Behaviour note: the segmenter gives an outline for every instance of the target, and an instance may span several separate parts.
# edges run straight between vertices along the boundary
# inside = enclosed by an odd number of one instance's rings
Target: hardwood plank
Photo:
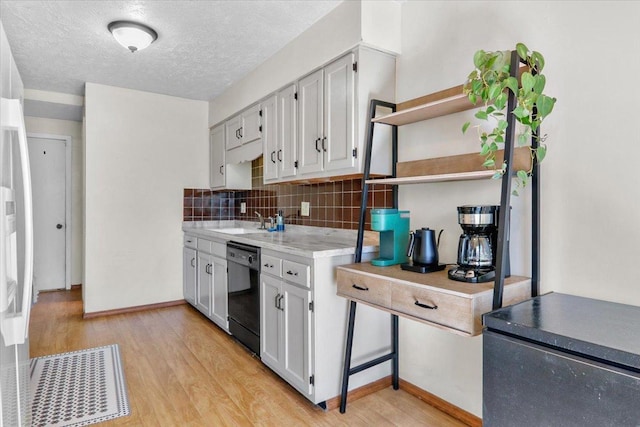
[[[350,402],[346,413],[341,415],[337,409],[325,411],[311,403],[232,338],[190,306],[182,305],[87,319],[82,319],[81,289],[43,293],[39,302],[33,306],[30,327],[30,350],[33,357],[117,343],[120,347],[131,407],[131,416],[116,418],[103,424],[117,426],[321,426],[325,427],[387,425],[453,426],[464,425],[451,423],[451,417],[401,390],[395,391],[388,387]]]

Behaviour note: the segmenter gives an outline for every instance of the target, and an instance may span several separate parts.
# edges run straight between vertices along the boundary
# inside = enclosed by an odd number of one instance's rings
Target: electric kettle
[[[410,240],[408,248],[407,256],[411,258],[414,264],[431,265],[438,265],[439,260],[438,255],[438,244],[436,241],[435,230],[423,227],[422,229],[410,232]]]

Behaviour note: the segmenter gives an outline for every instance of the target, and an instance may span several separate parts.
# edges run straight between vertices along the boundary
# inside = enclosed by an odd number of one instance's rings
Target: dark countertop
[[[483,315],[483,324],[490,330],[501,332],[547,346],[620,365],[640,371],[640,307],[557,293],[548,293],[511,306],[502,308]]]

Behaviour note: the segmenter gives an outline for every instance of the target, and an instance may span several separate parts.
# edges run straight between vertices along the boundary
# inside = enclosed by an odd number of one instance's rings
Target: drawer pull
[[[275,266],[272,264],[265,263],[264,266],[264,267],[268,268],[272,268]]]
[[[428,309],[436,310],[439,307],[436,305],[431,306],[426,304],[420,303],[416,298],[415,305],[416,305],[423,308]]]
[[[287,272],[288,275],[298,276],[298,272],[294,272],[290,270],[288,271]]]
[[[356,289],[364,291],[368,291],[369,289],[368,287],[364,286],[362,286],[362,287],[355,284],[353,284],[352,287]]]

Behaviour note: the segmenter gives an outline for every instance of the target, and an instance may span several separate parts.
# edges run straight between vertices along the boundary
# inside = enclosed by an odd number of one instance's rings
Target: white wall
[[[477,49],[494,50],[512,49],[518,41],[544,54],[546,61],[547,93],[558,98],[554,112],[541,129],[548,135],[548,158],[542,163],[541,240],[541,286],[543,292],[555,291],[636,305],[640,305],[640,288],[634,269],[640,232],[633,222],[640,210],[637,169],[637,160],[640,156],[640,132],[637,121],[636,104],[640,91],[635,83],[640,72],[640,29],[638,22],[640,2],[525,2],[409,1],[402,4],[402,54],[397,61],[397,86],[398,102],[462,83],[473,67],[472,56]],[[463,338],[414,322],[403,320],[401,324],[400,377],[479,416],[482,411],[482,337]],[[461,230],[455,221],[456,206],[464,204],[498,203],[498,182],[466,182],[407,186],[400,188],[401,208],[411,210],[411,227],[427,226],[445,229],[440,256],[447,262],[455,261],[457,240]],[[475,150],[479,146],[472,137],[461,137],[460,126],[472,114],[461,114],[403,127],[400,132],[400,160],[437,156]],[[529,273],[529,196],[527,192],[513,204],[512,269],[514,273]]]
[[[273,92],[294,81],[315,69],[331,61],[361,42],[389,51],[396,52],[400,50],[400,2],[383,0],[361,2],[349,0],[341,4],[253,71],[231,86],[222,94],[209,103],[209,126],[212,126],[246,108]]]
[[[38,133],[62,136],[70,136],[72,148],[71,169],[71,240],[71,285],[82,284],[83,256],[83,215],[82,211],[83,205],[83,151],[82,126],[81,122],[40,118],[25,116],[25,125],[28,133]]]
[[[84,309],[86,313],[182,299],[182,210],[183,191],[184,187],[201,188],[208,186],[208,148],[207,103],[91,83],[87,83],[85,94],[86,115],[85,174],[85,246]]]

